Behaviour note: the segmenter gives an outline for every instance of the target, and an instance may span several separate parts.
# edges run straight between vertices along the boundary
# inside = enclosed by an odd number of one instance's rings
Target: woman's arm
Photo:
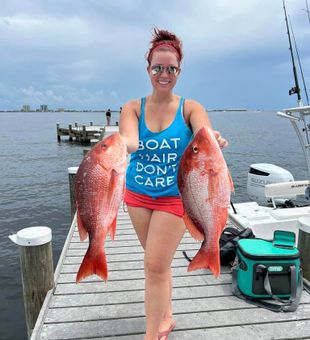
[[[193,100],[186,100],[185,103],[185,112],[187,112],[188,116],[188,121],[191,127],[194,134],[197,131],[203,126],[207,126],[211,128],[217,140],[220,147],[223,148],[228,146],[228,141],[221,137],[220,132],[213,130],[211,123],[209,119],[208,114],[204,107],[199,103]]]
[[[137,111],[140,107],[140,101],[134,100],[127,103],[122,107],[122,111],[120,115],[119,130],[121,136],[123,140],[127,146],[127,153],[131,153],[135,152],[138,148],[139,144],[138,121]]]

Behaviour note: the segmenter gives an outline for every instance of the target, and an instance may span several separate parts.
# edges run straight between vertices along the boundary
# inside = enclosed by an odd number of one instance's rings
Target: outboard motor
[[[272,204],[271,200],[265,196],[265,185],[274,183],[287,182],[294,181],[293,175],[288,171],[280,167],[273,164],[263,163],[251,164],[248,175],[247,184],[247,193],[250,199],[256,202],[260,205],[266,206]]]

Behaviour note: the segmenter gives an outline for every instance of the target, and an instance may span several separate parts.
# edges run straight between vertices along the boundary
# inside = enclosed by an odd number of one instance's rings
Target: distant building
[[[44,104],[42,105],[40,105],[40,111],[43,112],[48,112],[48,106]]]
[[[21,111],[26,112],[30,112],[31,108],[30,110],[30,105],[23,105]]]
[[[57,112],[64,112],[64,108],[59,108],[58,107]]]

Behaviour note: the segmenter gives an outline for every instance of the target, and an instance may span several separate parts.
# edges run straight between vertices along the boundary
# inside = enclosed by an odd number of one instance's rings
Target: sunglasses
[[[175,76],[177,75],[179,71],[179,67],[173,66],[174,65],[170,65],[166,67],[162,66],[164,65],[159,64],[151,67],[151,71],[152,75],[162,74],[165,70],[169,75],[173,75]]]

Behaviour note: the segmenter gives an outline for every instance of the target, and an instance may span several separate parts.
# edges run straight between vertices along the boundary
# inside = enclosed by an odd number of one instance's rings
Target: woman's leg
[[[145,250],[146,241],[148,233],[150,220],[151,220],[152,212],[154,212],[150,209],[145,208],[135,207],[128,206],[128,212],[133,225],[141,245]]]
[[[149,224],[152,216],[153,211],[149,209],[143,208],[132,207],[128,206],[128,211],[135,230],[142,246],[145,249],[147,237],[148,237]],[[169,302],[163,318],[160,325],[159,330],[160,332],[168,329],[171,324],[172,320],[172,302],[171,304],[172,296],[172,279],[171,270],[170,268],[169,281]]]
[[[172,302],[172,271],[170,267],[170,273],[169,278],[170,276],[169,285],[169,302],[163,319],[160,325],[159,330],[161,332],[162,332],[168,329],[173,321]]]
[[[171,263],[177,248],[182,238],[185,231],[185,226],[181,218],[169,213],[158,211],[154,211],[151,217],[148,230],[145,249],[145,304],[147,328],[146,335],[146,339],[155,339],[158,335],[161,322],[166,320],[167,324],[165,329],[169,328],[171,321],[172,315],[170,303],[171,299]]]

